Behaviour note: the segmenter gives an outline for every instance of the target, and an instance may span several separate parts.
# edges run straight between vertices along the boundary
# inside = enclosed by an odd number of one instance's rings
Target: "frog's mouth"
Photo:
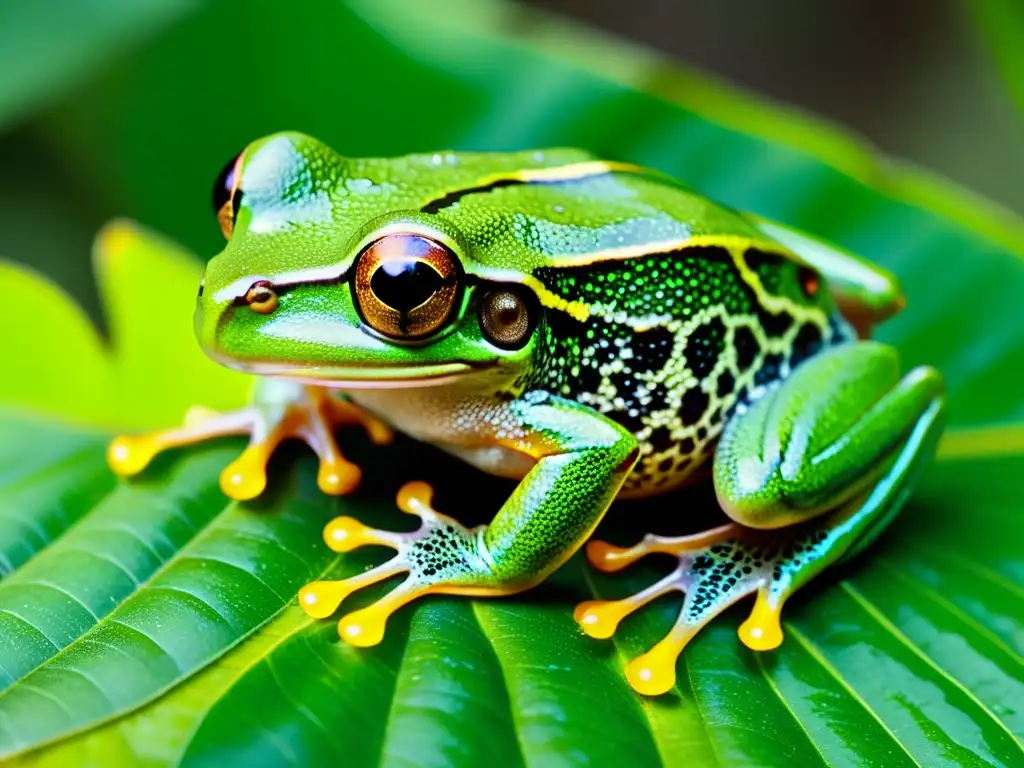
[[[301,366],[264,362],[228,360],[218,359],[222,364],[246,373],[294,381],[307,384],[338,389],[382,389],[415,388],[445,385],[492,366],[459,362],[425,365],[359,366],[325,366],[317,365]]]

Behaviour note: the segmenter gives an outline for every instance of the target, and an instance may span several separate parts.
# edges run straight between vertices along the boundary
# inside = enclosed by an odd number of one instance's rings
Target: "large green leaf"
[[[312,456],[298,450],[275,459],[270,497],[252,504],[227,504],[216,488],[217,471],[241,448],[235,441],[165,457],[135,483],[115,483],[102,467],[107,428],[172,424],[191,403],[224,408],[243,400],[249,382],[204,362],[188,333],[198,265],[178,247],[123,222],[104,232],[95,259],[111,333],[107,344],[51,285],[17,267],[3,267],[5,284],[19,287],[1,304],[5,328],[22,321],[13,355],[0,383],[0,555],[0,687],[0,755],[40,765],[394,764],[1017,765],[1024,763],[1024,493],[1024,394],[1019,384],[1024,357],[1024,229],[1019,221],[922,173],[884,164],[855,140],[802,117],[754,102],[609,41],[554,33],[548,22],[490,2],[437,4],[434,15],[413,4],[317,1],[290,12],[266,0],[213,4],[135,56],[130,76],[98,81],[60,109],[79,123],[53,137],[88,184],[127,190],[124,208],[206,252],[215,247],[205,191],[211,171],[252,135],[286,126],[309,130],[351,153],[394,152],[450,146],[500,147],[568,143],[667,169],[712,195],[862,253],[896,271],[908,289],[910,308],[879,331],[912,363],[935,362],[949,381],[952,434],[903,515],[867,554],[810,587],[788,607],[785,644],[760,656],[744,649],[734,634],[743,610],[730,613],[699,636],[681,659],[677,688],[655,700],[631,692],[621,668],[667,629],[677,605],[668,600],[627,621],[614,642],[597,642],[578,633],[570,609],[580,599],[620,596],[653,578],[658,562],[605,578],[574,559],[542,588],[507,600],[427,599],[396,616],[381,647],[359,650],[338,642],[332,623],[311,621],[294,605],[297,586],[325,572],[355,573],[380,558],[371,551],[334,559],[322,545],[319,528],[334,514],[350,514],[377,525],[410,525],[392,506],[399,484],[418,477],[436,483],[438,507],[467,522],[484,521],[510,489],[426,447],[402,441],[382,450],[351,434],[343,446],[367,471],[362,489],[339,501],[318,493]],[[713,494],[699,488],[688,495],[614,506],[599,535],[626,543],[645,533],[700,526],[713,511]],[[68,391],[69,364],[85,382]]]

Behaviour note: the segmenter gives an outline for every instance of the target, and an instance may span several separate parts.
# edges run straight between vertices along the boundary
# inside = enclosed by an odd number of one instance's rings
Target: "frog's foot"
[[[431,507],[432,490],[427,483],[413,482],[401,487],[396,500],[401,511],[420,517],[421,525],[417,530],[407,533],[391,532],[368,527],[351,517],[340,517],[331,521],[324,530],[324,538],[330,548],[343,553],[368,545],[381,545],[395,549],[397,554],[385,563],[358,575],[338,581],[316,581],[300,589],[299,602],[307,614],[315,618],[326,618],[334,613],[344,599],[357,590],[402,573],[409,574],[397,587],[368,607],[344,616],[338,624],[339,636],[353,645],[363,647],[375,645],[382,640],[387,619],[397,610],[417,597],[432,593],[483,595],[509,594],[522,588],[507,588],[494,583],[489,562],[484,558],[478,535],[480,528],[470,530]]]
[[[318,485],[326,493],[343,494],[354,490],[361,478],[361,470],[341,455],[334,436],[334,428],[343,425],[355,424],[364,427],[373,442],[383,444],[392,438],[387,426],[351,403],[337,398],[322,387],[278,384],[275,388],[265,387],[262,396],[257,396],[249,407],[228,413],[218,413],[201,408],[191,408],[182,427],[135,436],[119,436],[109,445],[107,457],[110,467],[117,475],[130,476],[141,472],[158,453],[169,448],[201,442],[215,437],[248,434],[251,441],[243,453],[222,472],[219,483],[225,495],[238,500],[247,500],[258,496],[266,486],[266,466],[275,448],[286,439],[299,438],[311,446],[320,458]]]
[[[756,602],[750,615],[738,630],[741,641],[753,650],[772,650],[782,642],[780,615],[783,604],[799,584],[804,583],[809,574],[800,572],[820,570],[818,549],[827,546],[827,528],[802,526],[800,531],[755,531],[730,523],[702,534],[678,538],[667,538],[650,535],[631,548],[619,548],[596,540],[587,546],[588,561],[600,571],[618,571],[649,553],[667,553],[678,557],[678,567],[666,577],[631,597],[616,601],[588,601],[577,606],[574,617],[588,636],[605,639],[612,636],[623,618],[660,596],[675,590],[686,594],[680,614],[669,634],[646,653],[629,662],[625,671],[630,684],[639,693],[654,695],[665,693],[675,684],[675,663],[686,644],[704,625],[741,598],[756,592]]]

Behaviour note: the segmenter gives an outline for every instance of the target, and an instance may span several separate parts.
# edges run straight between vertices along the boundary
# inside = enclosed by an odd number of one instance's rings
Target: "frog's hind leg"
[[[221,488],[227,496],[240,501],[257,497],[266,487],[266,466],[277,446],[286,439],[299,438],[311,446],[321,460],[317,483],[325,493],[342,494],[354,489],[362,476],[360,470],[341,455],[334,436],[334,429],[340,425],[357,424],[365,428],[373,442],[380,444],[388,442],[392,436],[388,427],[351,403],[339,399],[325,388],[268,380],[260,383],[251,405],[240,410],[222,414],[199,408],[190,409],[183,426],[141,435],[117,437],[108,448],[108,463],[117,475],[130,476],[141,472],[157,454],[167,449],[201,442],[217,437],[233,435],[250,435],[250,443],[243,453],[222,472],[220,479]]]
[[[631,661],[625,670],[628,681],[636,691],[650,696],[665,693],[675,684],[675,663],[688,642],[699,630],[734,603],[753,593],[757,595],[753,610],[738,632],[743,643],[754,650],[770,650],[781,644],[780,614],[783,603],[799,584],[811,578],[827,534],[820,530],[773,532],[756,532],[731,523],[706,534],[670,539],[649,536],[632,548],[616,548],[601,542],[591,542],[586,554],[593,567],[603,571],[618,570],[650,553],[666,553],[678,557],[678,565],[669,575],[642,591],[618,601],[591,601],[578,604],[574,615],[582,630],[592,638],[610,638],[624,618],[661,595],[679,591],[685,595],[677,620],[668,635],[647,652]]]
[[[658,694],[667,691],[675,682],[675,662],[688,640],[709,621],[744,596],[757,594],[753,610],[738,632],[743,643],[755,650],[770,650],[782,643],[781,612],[787,598],[830,565],[857,554],[879,534],[898,511],[933,452],[943,424],[944,399],[938,374],[927,368],[917,369],[899,381],[892,350],[864,341],[809,361],[772,395],[760,400],[726,429],[716,455],[716,490],[725,510],[736,522],[699,536],[670,539],[650,536],[626,550],[595,541],[588,545],[588,559],[599,570],[616,571],[650,553],[668,553],[680,558],[677,570],[658,583],[625,601],[583,603],[575,615],[586,634],[608,638],[625,616],[661,594],[677,590],[685,593],[682,611],[668,636],[626,668],[630,683],[639,693]]]

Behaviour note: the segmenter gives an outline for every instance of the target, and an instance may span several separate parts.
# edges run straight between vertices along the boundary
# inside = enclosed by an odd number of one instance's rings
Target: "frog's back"
[[[642,458],[624,488],[625,494],[638,495],[667,490],[682,484],[709,455],[727,419],[825,346],[849,339],[853,334],[838,312],[819,275],[740,216],[680,187],[640,173],[615,171],[556,182],[509,185],[459,199],[459,224],[490,269],[529,269],[530,282],[547,307],[533,368],[520,384],[524,390],[539,389],[586,404],[629,429],[640,441]]]

